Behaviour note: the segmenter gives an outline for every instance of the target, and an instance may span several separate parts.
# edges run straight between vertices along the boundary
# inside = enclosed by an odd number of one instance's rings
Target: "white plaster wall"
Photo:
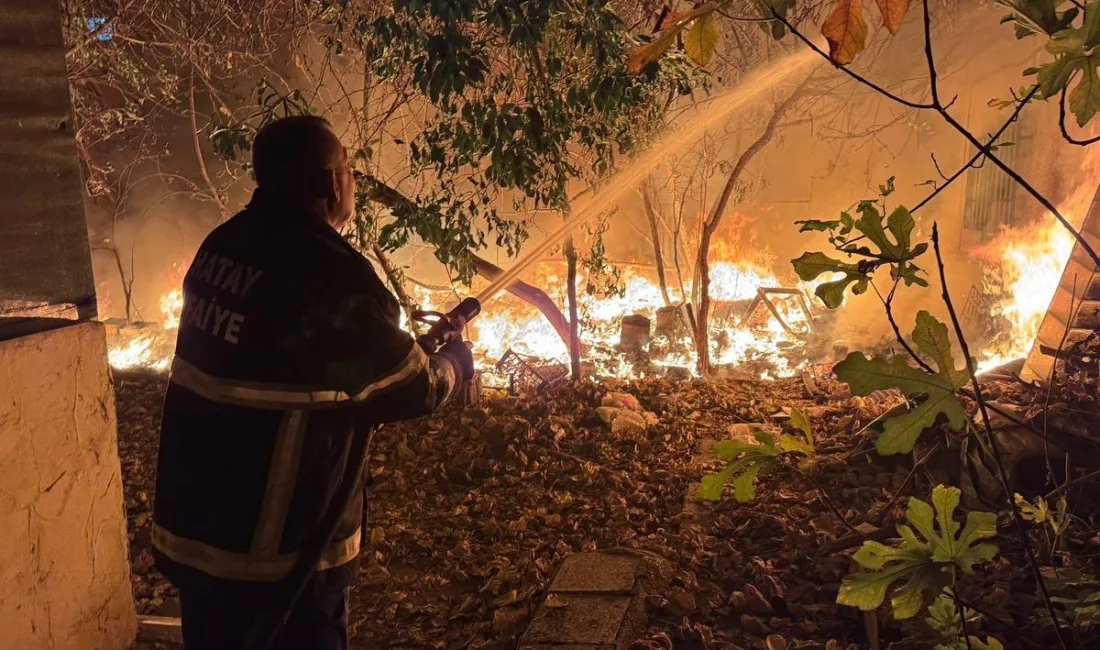
[[[0,648],[10,650],[126,650],[134,642],[136,619],[130,581],[126,529],[118,453],[114,392],[106,360],[105,335],[101,323],[86,322],[0,343]]]

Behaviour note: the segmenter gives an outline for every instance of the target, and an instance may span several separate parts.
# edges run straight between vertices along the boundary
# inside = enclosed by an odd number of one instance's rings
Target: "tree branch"
[[[654,190],[650,179],[647,175],[639,190],[643,203],[644,210],[651,230],[652,245],[659,285],[665,305],[670,306],[671,302],[667,287],[666,274],[658,224],[658,218],[653,199]]]
[[[1059,105],[1059,126],[1064,139],[1071,144],[1082,146],[1087,146],[1100,141],[1100,135],[1086,140],[1078,140],[1069,134],[1066,123],[1066,102],[1067,88],[1063,88],[1060,96]]]
[[[67,49],[65,54],[66,58],[71,56],[94,41],[105,31],[113,26],[113,24],[118,17],[116,13],[102,22],[83,39]]]
[[[772,8],[771,11],[774,18],[786,26],[788,30],[812,50],[830,62],[833,66],[858,82],[868,87],[898,103],[913,109],[932,109],[937,107],[931,103],[923,103],[907,100],[891,92],[845,67],[834,62],[829,55],[805,36],[791,23]]]
[[[993,431],[986,404],[974,367],[968,344],[966,340],[946,283],[946,275],[939,241],[938,224],[933,222],[932,241],[938,268],[942,291],[941,295],[949,313],[956,336],[959,342],[975,399],[982,417],[984,428],[1003,489],[1011,510],[1017,531],[1021,538],[1030,567],[1062,649],[1069,650],[1070,646],[1059,621],[1044,580],[1036,557],[1029,540],[1023,518],[1013,496],[1008,477],[1003,461],[1003,456],[1000,444]],[[928,0],[924,0],[926,8]]]
[[[913,108],[934,110],[953,128],[972,144],[981,154],[994,163],[1056,218],[1088,255],[1096,266],[1100,269],[1100,256],[1081,234],[1041,192],[993,153],[991,149],[980,141],[953,117],[939,100],[937,87],[932,89],[933,101],[929,103],[920,103],[909,101],[890,92],[866,78],[832,61],[828,54],[819,48],[800,32],[787,20],[773,11],[773,15],[786,26],[798,38],[813,50],[851,78],[902,105]],[[927,6],[927,0],[924,0],[924,12],[926,44],[925,52],[930,70],[935,67],[930,40],[930,16]],[[938,79],[932,73],[931,80],[935,85]]]
[[[723,218],[736,185],[750,161],[770,142],[780,121],[801,94],[810,76],[775,107],[762,133],[741,153],[729,174],[721,192],[703,226],[697,255],[695,276],[698,280],[699,288],[699,298],[695,316],[695,339],[698,371],[702,377],[710,373],[709,335],[708,331],[710,303],[709,292],[709,262],[708,257],[710,243]]]
[[[977,153],[972,156],[969,161],[950,176],[946,178],[944,183],[919,202],[909,213],[915,213],[939,194],[968,170],[974,167],[985,154],[984,150],[980,149]],[[1040,89],[1036,84],[1018,103],[1013,113],[1002,125],[986,142],[985,150],[995,145],[997,141],[1018,118],[1023,109],[1035,96]]]

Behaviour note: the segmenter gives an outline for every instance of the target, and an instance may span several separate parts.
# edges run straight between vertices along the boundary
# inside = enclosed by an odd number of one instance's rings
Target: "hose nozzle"
[[[460,339],[464,328],[481,310],[481,303],[475,297],[467,297],[449,312],[445,313],[417,310],[412,313],[412,318],[418,322],[429,324],[430,328],[426,333],[418,337],[417,341],[426,352],[433,353],[451,340]]]

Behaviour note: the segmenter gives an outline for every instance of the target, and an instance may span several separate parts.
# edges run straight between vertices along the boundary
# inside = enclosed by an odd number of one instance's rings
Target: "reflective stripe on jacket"
[[[344,472],[351,431],[427,414],[447,400],[456,382],[455,369],[443,358],[427,355],[399,325],[399,306],[366,260],[326,224],[308,215],[289,213],[256,197],[248,208],[214,230],[202,244],[184,279],[184,304],[163,414],[152,537],[158,568],[175,582],[207,578],[270,583],[285,577],[328,506]],[[324,554],[319,568],[352,571],[359,549],[364,506],[360,491]]]

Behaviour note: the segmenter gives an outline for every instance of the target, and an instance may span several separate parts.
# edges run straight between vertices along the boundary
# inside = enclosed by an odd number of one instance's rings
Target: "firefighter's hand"
[[[439,349],[438,353],[451,361],[460,373],[464,380],[468,381],[472,379],[474,374],[474,363],[471,351],[467,346],[465,342],[460,339],[454,339],[445,344]]]

